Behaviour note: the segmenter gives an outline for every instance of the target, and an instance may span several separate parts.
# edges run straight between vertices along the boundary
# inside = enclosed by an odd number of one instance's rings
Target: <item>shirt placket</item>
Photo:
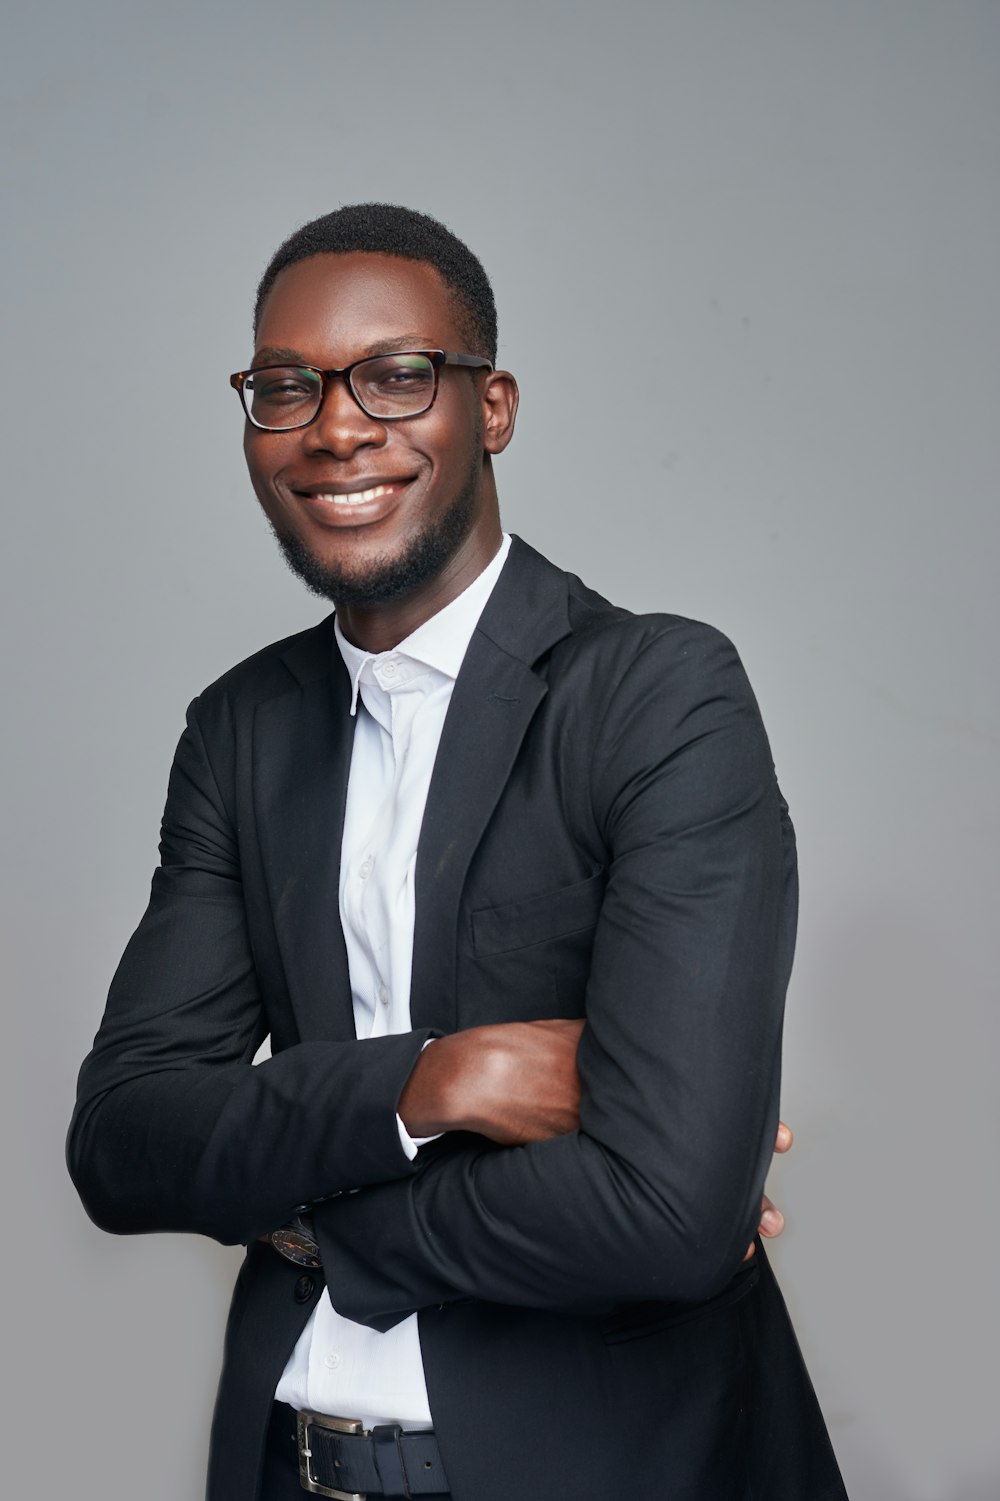
[[[394,935],[400,931],[400,903],[405,903],[416,845],[412,791],[407,787],[408,753],[414,721],[423,697],[420,685],[406,664],[392,659],[378,665],[373,673],[379,692],[378,717],[381,732],[389,737],[392,753],[392,774],[365,843],[365,854],[359,869],[360,880],[358,894],[359,936],[370,968],[371,1024],[368,1035],[375,1038],[400,1029],[396,1013],[408,1004],[408,990],[394,960]]]

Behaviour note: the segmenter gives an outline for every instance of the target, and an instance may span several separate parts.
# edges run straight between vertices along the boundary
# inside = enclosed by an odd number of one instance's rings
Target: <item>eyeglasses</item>
[[[439,371],[444,364],[493,370],[492,362],[482,358],[439,350],[393,352],[360,360],[340,369],[322,370],[309,366],[275,365],[234,373],[229,380],[238,393],[248,419],[257,428],[269,431],[286,431],[307,426],[318,418],[329,382],[342,377],[360,408],[369,416],[383,422],[416,416],[430,409],[437,394]]]

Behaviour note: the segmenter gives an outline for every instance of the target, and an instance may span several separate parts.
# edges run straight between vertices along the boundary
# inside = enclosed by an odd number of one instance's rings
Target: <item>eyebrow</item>
[[[404,333],[376,341],[366,346],[359,358],[375,357],[381,354],[438,347],[433,341],[429,344],[420,333]],[[286,364],[316,368],[300,351],[286,347],[265,346],[254,352],[250,369],[273,364]]]
[[[261,365],[280,364],[307,365],[308,361],[296,350],[278,347],[264,347],[254,352],[250,369]]]

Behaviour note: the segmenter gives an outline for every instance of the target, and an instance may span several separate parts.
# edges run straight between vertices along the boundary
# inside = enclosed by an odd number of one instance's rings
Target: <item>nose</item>
[[[370,416],[361,408],[344,377],[338,376],[327,380],[319,413],[312,423],[302,431],[303,444],[307,452],[329,452],[341,459],[349,458],[357,449],[367,446],[380,446],[386,441],[387,431],[385,424]]]

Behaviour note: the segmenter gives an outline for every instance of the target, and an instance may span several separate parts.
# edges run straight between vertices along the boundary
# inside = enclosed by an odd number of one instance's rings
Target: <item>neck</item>
[[[477,527],[463,543],[440,572],[414,592],[401,598],[370,605],[336,605],[341,631],[348,640],[363,650],[375,654],[389,651],[464,592],[492,561],[501,546],[502,534],[499,516],[495,514],[489,527]]]

